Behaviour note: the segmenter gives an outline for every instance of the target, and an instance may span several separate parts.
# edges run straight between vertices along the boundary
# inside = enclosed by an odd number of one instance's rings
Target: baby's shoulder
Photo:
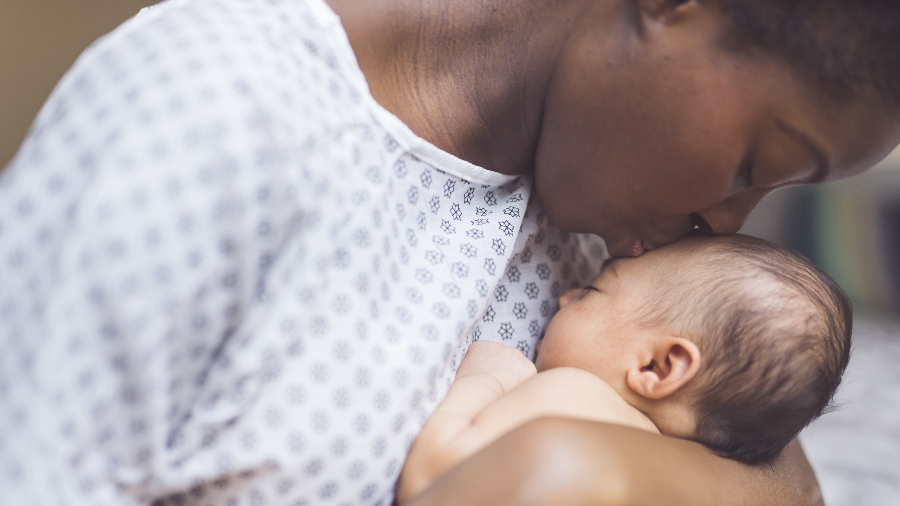
[[[532,401],[544,405],[550,413],[554,412],[559,415],[625,425],[657,433],[658,429],[648,417],[625,401],[612,386],[602,379],[591,373],[580,369],[569,367],[561,367],[540,372],[519,387]]]
[[[529,387],[537,393],[554,396],[571,397],[583,397],[594,402],[625,402],[617,392],[607,382],[595,375],[584,370],[572,367],[559,367],[540,372],[529,381]]]

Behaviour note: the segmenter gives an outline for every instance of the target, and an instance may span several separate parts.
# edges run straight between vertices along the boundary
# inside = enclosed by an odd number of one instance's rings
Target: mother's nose
[[[692,216],[698,228],[705,232],[717,235],[729,235],[737,233],[743,225],[750,213],[756,206],[771,190],[767,189],[750,189],[737,194],[718,204],[696,213]]]

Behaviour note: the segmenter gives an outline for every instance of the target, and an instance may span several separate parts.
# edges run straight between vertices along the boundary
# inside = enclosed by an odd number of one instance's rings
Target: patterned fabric
[[[462,355],[473,340],[490,339],[517,347],[530,357],[561,292],[591,279],[605,252],[597,241],[560,232],[545,221],[528,177],[506,177],[468,164],[419,139],[372,99],[337,17],[319,0],[173,0],[106,36],[85,53],[55,91],[0,185],[0,505],[248,504],[265,505],[389,504],[408,446],[449,385]]]

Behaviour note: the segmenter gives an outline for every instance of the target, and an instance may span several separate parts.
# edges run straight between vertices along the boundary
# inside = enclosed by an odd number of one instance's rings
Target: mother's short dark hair
[[[900,106],[900,2],[893,0],[710,0],[718,5],[732,21],[731,29],[726,30],[725,43],[730,48],[744,53],[758,49],[782,59],[804,79],[833,97],[848,99],[863,93],[874,93],[878,98]]]

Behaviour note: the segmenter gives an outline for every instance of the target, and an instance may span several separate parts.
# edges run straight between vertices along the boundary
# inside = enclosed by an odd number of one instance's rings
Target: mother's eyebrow
[[[792,138],[805,146],[813,155],[816,160],[816,170],[805,182],[809,184],[814,184],[823,182],[827,177],[830,171],[830,163],[829,158],[823,149],[805,133],[799,130],[780,119],[775,122],[782,130]]]

